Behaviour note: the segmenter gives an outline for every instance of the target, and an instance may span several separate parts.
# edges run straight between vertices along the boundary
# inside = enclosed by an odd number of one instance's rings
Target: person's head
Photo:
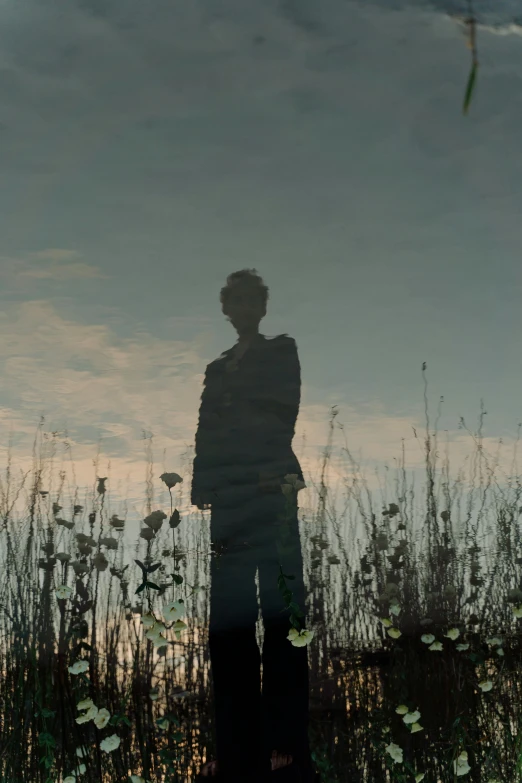
[[[231,273],[227,278],[227,284],[221,289],[220,298],[223,312],[234,326],[240,337],[258,334],[259,323],[266,314],[266,306],[268,298],[268,288],[265,284],[255,268],[241,270]]]

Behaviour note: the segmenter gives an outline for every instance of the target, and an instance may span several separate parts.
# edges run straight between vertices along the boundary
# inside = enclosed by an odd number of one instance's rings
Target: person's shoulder
[[[278,335],[272,336],[266,336],[265,339],[270,343],[276,345],[295,345],[295,339],[286,333],[283,333]]]

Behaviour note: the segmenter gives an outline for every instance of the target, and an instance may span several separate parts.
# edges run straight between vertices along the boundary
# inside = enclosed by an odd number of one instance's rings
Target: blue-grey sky
[[[257,0],[169,1],[58,0],[52,3],[4,1],[0,7],[0,210],[1,328],[0,449],[5,464],[8,433],[13,429],[15,465],[28,469],[39,414],[45,412],[49,429],[68,429],[78,485],[92,486],[97,440],[102,437],[99,475],[106,476],[109,459],[113,494],[132,497],[140,514],[146,470],[142,431],[153,434],[157,477],[164,470],[182,472],[182,455],[193,442],[205,365],[234,343],[236,334],[221,312],[219,291],[230,271],[254,266],[271,290],[267,314],[259,329],[268,336],[285,332],[296,338],[302,369],[302,397],[294,448],[305,469],[317,476],[320,452],[326,443],[329,407],[336,403],[350,449],[368,466],[395,466],[404,437],[407,469],[420,467],[424,426],[422,362],[427,361],[432,429],[440,394],[445,398],[438,429],[447,431],[456,468],[473,452],[473,440],[457,426],[461,415],[475,432],[482,397],[485,405],[484,446],[492,456],[502,436],[501,466],[509,473],[521,409],[522,173],[522,16],[517,2],[477,3],[480,72],[468,117],[460,111],[471,60],[462,24],[447,12],[466,12],[466,3],[372,3]],[[169,496],[155,477],[156,508]],[[369,469],[367,482],[377,490],[379,484]]]

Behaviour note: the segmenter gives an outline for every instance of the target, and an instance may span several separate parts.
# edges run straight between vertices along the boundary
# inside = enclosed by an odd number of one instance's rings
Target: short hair
[[[263,282],[262,278],[257,273],[255,268],[250,269],[246,268],[232,273],[227,276],[227,284],[221,288],[220,295],[220,301],[222,305],[227,303],[231,290],[237,287],[246,287],[257,291],[265,306],[269,297],[268,288]]]

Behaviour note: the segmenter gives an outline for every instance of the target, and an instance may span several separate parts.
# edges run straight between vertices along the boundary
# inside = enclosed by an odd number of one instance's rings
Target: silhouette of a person
[[[222,310],[239,333],[238,343],[207,366],[200,408],[193,473],[191,502],[201,509],[211,508],[211,540],[216,551],[211,560],[211,591],[209,641],[215,707],[217,760],[205,765],[201,773],[232,783],[277,780],[310,781],[314,779],[308,739],[308,647],[294,647],[287,638],[290,628],[289,615],[277,583],[280,562],[276,540],[282,514],[289,512],[281,486],[287,474],[295,474],[303,482],[303,473],[291,446],[300,402],[300,367],[295,340],[283,334],[271,339],[258,332],[259,321],[265,315],[268,290],[254,269],[231,273],[221,293]],[[285,548],[283,571],[296,577],[288,584],[299,607],[305,610],[305,591],[297,512],[297,492],[294,488],[290,503],[290,547]],[[255,578],[257,568],[264,633],[263,653],[261,658],[255,632],[258,611]],[[260,670],[263,665],[262,694]]]

